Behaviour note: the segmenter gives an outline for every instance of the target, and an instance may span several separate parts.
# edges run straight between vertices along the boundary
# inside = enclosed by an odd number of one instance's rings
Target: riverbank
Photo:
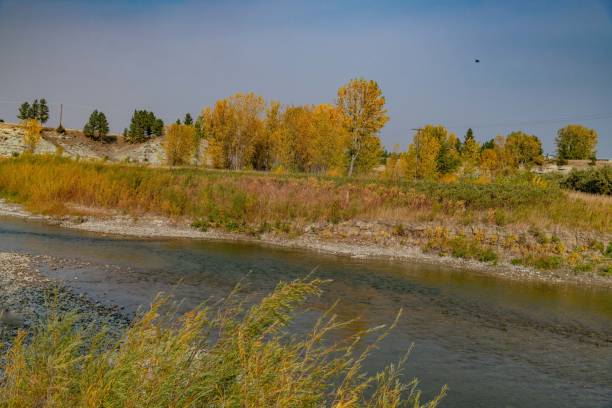
[[[75,292],[61,283],[47,277],[40,273],[37,266],[43,264],[48,267],[59,267],[69,261],[63,261],[47,256],[42,257],[18,253],[0,252],[0,307],[2,311],[0,318],[0,347],[5,347],[9,345],[19,329],[29,329],[38,325],[51,313],[55,312],[61,315],[68,313],[75,313],[80,316],[79,325],[86,327],[92,325],[97,328],[106,327],[110,330],[110,335],[114,335],[127,326],[129,319],[121,313],[118,307],[109,307],[93,301],[84,295]]]
[[[209,228],[204,231],[192,227],[187,220],[180,220],[151,215],[136,217],[114,213],[109,211],[87,209],[88,215],[56,217],[36,215],[28,212],[21,206],[7,203],[0,199],[0,215],[42,221],[67,228],[96,233],[141,238],[171,238],[250,242],[265,245],[296,249],[302,249],[339,256],[384,259],[435,264],[470,270],[477,273],[490,275],[506,279],[544,282],[556,284],[576,284],[612,288],[612,277],[586,272],[579,273],[566,269],[539,270],[535,268],[517,265],[502,259],[494,263],[443,255],[439,252],[427,252],[422,250],[424,239],[431,235],[428,242],[438,234],[449,234],[448,230],[432,224],[405,225],[400,233],[395,224],[364,222],[348,222],[336,224],[321,223],[309,225],[304,228],[304,233],[298,236],[273,232],[265,232],[257,235],[240,233],[232,233]],[[501,233],[501,228],[490,230],[480,230],[476,227],[476,234],[487,236]]]

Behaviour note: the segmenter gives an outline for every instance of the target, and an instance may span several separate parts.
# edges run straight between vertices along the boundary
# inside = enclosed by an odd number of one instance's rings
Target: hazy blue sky
[[[333,102],[337,88],[351,78],[361,76],[378,81],[386,97],[391,120],[381,136],[389,149],[397,142],[404,148],[412,136],[411,129],[429,123],[441,123],[462,136],[469,125],[481,141],[518,128],[536,134],[543,140],[545,152],[553,152],[555,131],[566,123],[578,122],[596,128],[600,135],[599,156],[612,158],[612,0],[554,1],[305,1],[191,1],[187,0],[93,1],[40,1],[0,0],[0,118],[14,122],[18,102],[46,96],[51,103],[53,115],[49,123],[55,127],[60,102],[64,103],[64,122],[67,127],[81,127],[92,109],[105,111],[114,131],[127,127],[134,108],[151,109],[169,122],[189,111],[196,115],[202,107],[238,91],[252,91],[287,104]]]

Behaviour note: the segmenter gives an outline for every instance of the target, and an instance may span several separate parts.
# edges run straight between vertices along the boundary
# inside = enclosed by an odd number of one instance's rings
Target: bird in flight
[[[474,62],[476,63],[480,63],[480,60],[479,59],[475,59]]]

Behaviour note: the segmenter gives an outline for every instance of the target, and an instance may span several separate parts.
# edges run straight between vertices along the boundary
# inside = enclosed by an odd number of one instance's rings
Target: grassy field
[[[188,407],[321,407],[435,407],[444,394],[445,388],[433,401],[422,404],[416,380],[405,382],[400,376],[405,357],[378,374],[366,376],[361,365],[393,326],[383,326],[347,337],[337,336],[347,324],[336,320],[331,311],[320,316],[310,332],[298,337],[287,335],[285,329],[291,322],[295,312],[308,297],[320,294],[322,281],[316,280],[299,280],[279,284],[275,291],[250,308],[244,307],[235,294],[214,308],[200,307],[181,316],[177,315],[167,300],[160,299],[117,340],[109,340],[104,332],[76,328],[77,316],[51,316],[46,324],[38,329],[28,341],[24,332],[18,334],[11,349],[4,353],[3,366],[4,377],[0,383],[0,407]]]
[[[452,220],[461,223],[485,222],[500,225],[519,223],[541,228],[556,226],[591,231],[609,232],[612,228],[612,210],[609,201],[585,199],[561,190],[556,184],[528,174],[491,181],[411,182],[269,174],[265,173],[156,168],[77,161],[50,156],[27,156],[0,160],[0,196],[23,205],[33,212],[58,215],[79,213],[72,206],[84,206],[114,210],[133,215],[148,213],[189,219],[202,228],[215,227],[233,231],[257,231],[297,229],[308,223],[326,221],[335,223],[354,219],[408,222],[417,221]]]

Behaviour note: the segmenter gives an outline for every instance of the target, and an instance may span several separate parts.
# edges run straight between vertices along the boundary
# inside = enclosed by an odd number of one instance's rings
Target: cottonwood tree
[[[461,146],[461,159],[463,163],[465,173],[471,173],[474,171],[480,160],[481,147],[474,137],[471,127],[466,133],[464,140]]]
[[[263,114],[265,107],[264,99],[260,96],[250,93],[244,94],[238,93],[230,97],[216,102],[213,108],[207,107],[202,113],[204,132],[209,143],[208,153],[215,167],[235,169],[242,169],[251,164],[254,148],[259,132],[264,131]]]
[[[542,144],[538,137],[521,131],[515,131],[507,135],[504,148],[506,152],[505,158],[512,167],[539,165],[543,163]]]
[[[413,142],[409,145],[407,153],[405,157],[405,163],[406,173],[409,178],[434,178],[437,174],[438,170],[438,158],[440,151],[440,139],[438,135],[440,128],[429,125],[421,129],[417,130],[413,138]]]
[[[279,166],[281,161],[279,156],[281,156],[279,148],[282,139],[280,133],[283,131],[282,126],[282,108],[280,102],[276,101],[272,101],[268,105],[265,110],[264,127],[263,131],[258,133],[258,137],[254,141],[254,146],[252,160],[253,169],[268,171],[266,170],[272,170],[275,166]]]
[[[378,138],[378,132],[382,129],[389,119],[385,106],[385,99],[376,81],[358,78],[339,88],[337,96],[337,105],[344,116],[345,127],[350,137],[349,149],[348,151],[349,157],[348,176],[353,174],[356,162],[367,146],[371,150],[376,143],[370,138]]]
[[[194,127],[189,125],[175,123],[167,127],[164,137],[163,146],[165,152],[167,163],[172,166],[177,165],[185,165],[190,163],[196,152],[197,145],[198,141]]]
[[[596,148],[598,137],[596,130],[580,125],[569,125],[559,129],[555,140],[557,147],[557,156],[560,161],[573,160],[581,160],[590,159],[596,156]]]
[[[108,134],[109,128],[108,122],[104,113],[97,110],[94,110],[91,114],[88,121],[85,125],[83,129],[84,135],[95,140],[100,140]]]
[[[313,108],[311,112],[311,120],[312,124],[311,129],[312,135],[308,140],[307,148],[309,160],[307,164],[307,171],[318,173],[333,173],[340,174],[346,170],[346,152],[348,148],[349,136],[344,126],[342,113],[334,106],[327,104],[321,104]],[[367,163],[364,159],[361,164]],[[380,155],[376,154],[376,159]]]

